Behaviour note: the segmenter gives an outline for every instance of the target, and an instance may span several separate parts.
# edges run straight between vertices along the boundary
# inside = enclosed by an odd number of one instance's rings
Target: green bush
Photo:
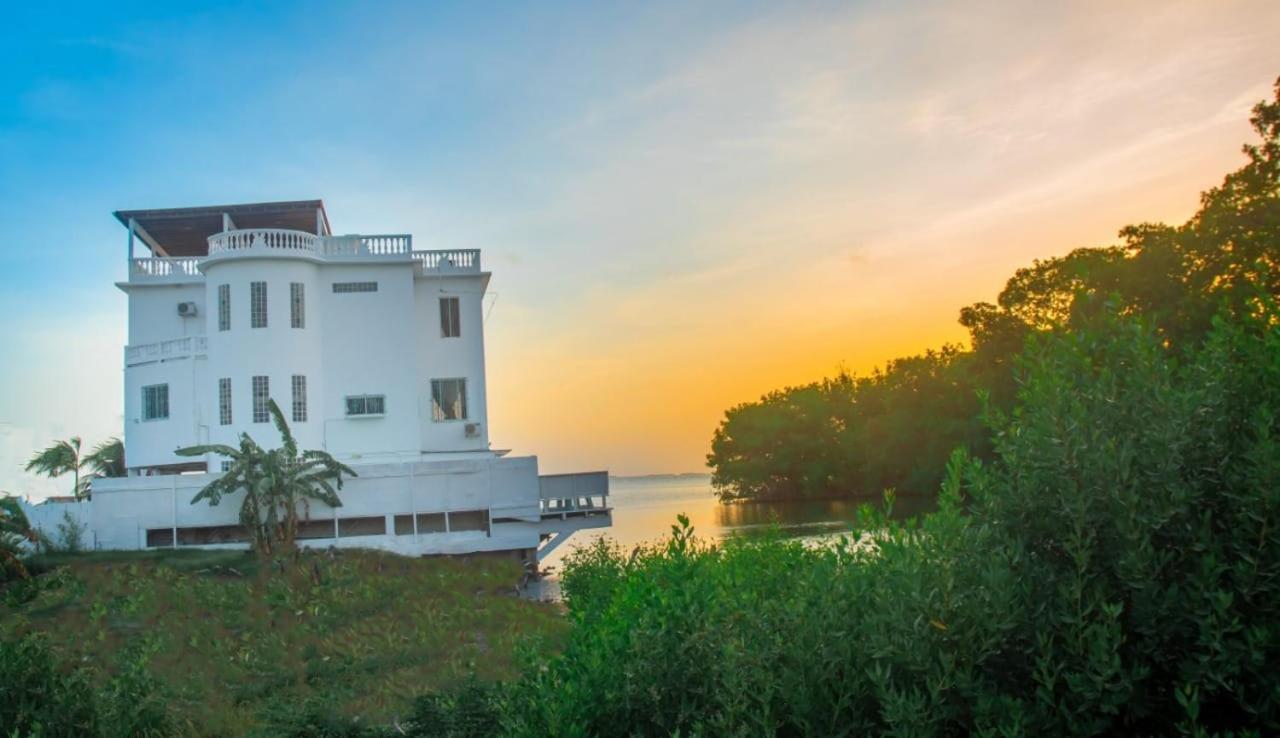
[[[938,512],[917,522],[894,523],[883,513],[865,509],[860,532],[835,545],[814,547],[778,540],[702,544],[683,520],[666,543],[628,556],[605,542],[574,555],[565,570],[564,585],[574,631],[562,656],[531,668],[508,697],[504,729],[522,735],[938,735],[1269,734],[1280,730],[1280,692],[1273,674],[1280,663],[1280,426],[1280,313],[1256,300],[1250,317],[1218,321],[1201,348],[1176,357],[1158,330],[1137,319],[1096,317],[1088,324],[1034,338],[1020,360],[1018,408],[1006,417],[991,415],[995,459],[985,464],[958,452],[948,467]]]
[[[39,736],[43,738],[75,737],[124,738],[148,738],[174,735],[178,728],[165,709],[156,684],[146,671],[147,651],[130,650],[123,653],[120,674],[112,679],[99,680],[93,668],[61,669],[45,635],[31,634],[23,637],[0,640],[0,727],[5,735]]]

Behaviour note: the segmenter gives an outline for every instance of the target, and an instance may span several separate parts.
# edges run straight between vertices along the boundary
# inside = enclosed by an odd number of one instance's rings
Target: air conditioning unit
[[[480,423],[466,423],[464,429],[466,438],[480,438]]]
[[[197,306],[195,302],[180,302],[177,309],[178,315],[182,317],[193,317],[197,315],[198,311]]]

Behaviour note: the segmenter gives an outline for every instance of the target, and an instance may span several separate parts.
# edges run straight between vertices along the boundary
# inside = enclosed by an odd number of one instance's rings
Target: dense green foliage
[[[605,543],[576,554],[563,579],[575,631],[562,657],[526,673],[504,716],[508,732],[526,735],[942,735],[1272,734],[1280,724],[1280,527],[1280,312],[1254,301],[1252,317],[1220,320],[1201,347],[1175,358],[1158,329],[1139,319],[1102,317],[1071,330],[1055,330],[1034,339],[1020,360],[1017,410],[993,419],[994,461],[985,463],[959,452],[951,459],[937,513],[904,525],[865,511],[866,532],[822,548],[775,540],[706,545],[678,526],[667,543],[629,556]]]
[[[127,706],[139,711],[136,720],[171,726],[162,734],[207,736],[364,735],[394,724],[423,726],[416,735],[433,735],[437,725],[474,724],[490,684],[517,676],[517,646],[535,636],[554,649],[567,627],[555,607],[512,596],[522,570],[515,560],[417,559],[364,551],[313,552],[267,560],[248,552],[182,550],[41,555],[30,561],[35,578],[17,583],[31,590],[17,593],[14,584],[0,592],[0,737],[23,725],[19,735],[63,736],[128,735],[108,730]],[[67,708],[76,692],[82,693],[76,713]],[[71,730],[68,721],[100,727]],[[424,693],[441,689],[452,691],[419,699]],[[459,693],[451,687],[475,685]]]
[[[1248,163],[1202,196],[1200,210],[1181,227],[1142,223],[1121,230],[1122,244],[1106,248],[1087,248],[1016,271],[994,304],[980,303],[962,309],[959,322],[971,333],[970,349],[951,347],[894,362],[866,377],[839,376],[809,385],[784,389],[730,409],[714,435],[708,460],[714,481],[723,498],[788,498],[877,495],[886,487],[917,495],[937,488],[950,450],[963,446],[980,458],[990,458],[993,446],[980,420],[981,396],[994,408],[1008,412],[1015,398],[1013,364],[1029,335],[1082,326],[1102,312],[1143,316],[1173,353],[1199,345],[1222,303],[1237,311],[1255,288],[1280,296],[1280,82],[1275,101],[1258,104],[1251,120],[1262,141],[1244,147]]]
[[[37,542],[38,534],[31,526],[16,497],[0,496],[0,585],[12,579],[28,577],[27,567],[23,560],[28,552],[27,544]]]
[[[227,457],[230,463],[228,468],[209,483],[191,500],[192,504],[207,502],[212,506],[219,504],[223,497],[243,492],[239,514],[240,523],[248,533],[255,550],[264,555],[293,551],[299,520],[308,518],[310,501],[317,500],[334,509],[343,505],[337,493],[343,486],[343,475],[355,477],[356,473],[323,450],[301,451],[278,405],[270,398],[267,409],[281,438],[281,446],[268,450],[263,448],[246,433],[241,434],[239,448],[218,444],[200,445],[178,449],[176,453],[181,456],[201,456],[212,453]]]

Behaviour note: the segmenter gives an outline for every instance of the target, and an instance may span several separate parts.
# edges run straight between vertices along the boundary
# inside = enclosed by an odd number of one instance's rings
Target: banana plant
[[[214,507],[226,496],[244,492],[239,513],[240,522],[245,527],[256,550],[267,557],[294,548],[299,520],[309,517],[311,501],[319,501],[331,507],[340,507],[342,503],[337,492],[343,485],[343,475],[358,477],[352,469],[336,460],[327,452],[318,450],[299,451],[296,440],[275,401],[269,400],[269,412],[282,440],[280,448],[264,449],[246,433],[241,434],[238,447],[222,444],[205,444],[178,449],[176,453],[182,456],[199,456],[215,454],[231,460],[228,468],[196,494],[190,504],[206,501]]]

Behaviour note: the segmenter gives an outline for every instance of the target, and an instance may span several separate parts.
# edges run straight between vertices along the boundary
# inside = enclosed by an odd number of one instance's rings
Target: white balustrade
[[[315,253],[321,251],[320,244],[322,238],[313,234],[301,231],[282,229],[242,229],[222,232],[209,237],[209,246],[208,251],[210,255],[247,249],[276,249],[280,250],[310,252]]]
[[[279,229],[242,229],[222,232],[209,237],[208,256],[253,251],[272,250],[325,257],[410,257],[427,270],[449,272],[478,272],[480,268],[480,251],[476,249],[414,251],[410,234],[320,236],[302,231]],[[170,280],[201,276],[198,266],[204,257],[140,258],[131,260],[130,281]]]
[[[207,354],[207,336],[190,336],[145,344],[125,346],[125,365],[129,366],[161,360],[183,358],[194,354],[198,355]]]
[[[476,249],[468,249],[464,250],[447,250],[417,251],[413,252],[414,258],[420,262],[424,269],[443,270],[455,269],[459,270],[478,271],[480,267],[480,251]]]
[[[132,260],[130,275],[131,279],[141,279],[171,277],[192,277],[199,276],[198,265],[200,257],[157,257],[155,258],[136,258]]]

